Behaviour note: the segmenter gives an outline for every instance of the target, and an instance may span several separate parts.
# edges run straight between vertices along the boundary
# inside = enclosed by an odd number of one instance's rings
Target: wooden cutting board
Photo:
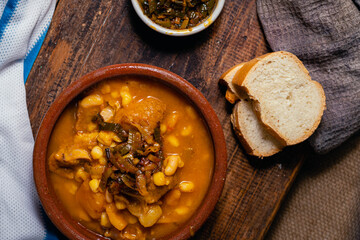
[[[52,22],[42,47],[26,83],[27,98],[29,113],[34,134],[36,134],[42,119],[50,105],[63,89],[83,75],[100,67],[121,63],[146,63],[167,69],[185,78],[202,92],[214,108],[222,125],[227,144],[228,156],[228,169],[226,183],[221,197],[211,216],[199,231],[195,234],[194,239],[262,239],[267,231],[283,199],[300,168],[307,150],[301,145],[288,149],[274,158],[263,160],[246,156],[233,131],[230,122],[231,105],[227,103],[224,97],[224,90],[219,87],[218,79],[223,72],[234,65],[269,52],[257,17],[255,0],[227,0],[222,13],[213,25],[204,31],[192,36],[176,38],[162,35],[154,31],[141,22],[131,5],[131,1],[121,0],[59,0]]]

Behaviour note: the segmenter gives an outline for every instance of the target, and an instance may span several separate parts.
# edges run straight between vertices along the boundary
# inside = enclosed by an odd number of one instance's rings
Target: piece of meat
[[[96,145],[97,145],[97,138],[99,134],[99,132],[97,131],[92,131],[94,132],[87,133],[81,132],[77,132],[74,138],[74,145],[76,145],[80,147],[85,149],[86,148],[92,147]]]
[[[159,186],[156,187],[153,183],[149,184],[147,189],[149,193],[142,197],[144,197],[145,202],[151,204],[151,203],[155,203],[163,196],[169,191],[173,189],[176,185],[178,183],[178,179],[177,176],[173,176],[175,177],[168,177],[168,178],[170,181],[168,185],[163,186],[159,187]]]
[[[59,175],[67,178],[72,179],[74,178],[74,173],[73,169],[81,164],[82,162],[87,161],[91,161],[90,155],[89,154],[87,150],[74,148],[75,149],[69,148],[61,148],[57,153],[53,153],[49,158],[49,170]]]
[[[134,126],[138,127],[139,126],[149,134],[153,134],[154,130],[158,125],[158,123],[162,121],[164,114],[166,110],[166,104],[160,100],[153,97],[149,97],[136,102],[131,103],[126,107],[117,112],[114,118],[114,122],[119,123],[125,126],[127,125]]]
[[[93,117],[100,112],[100,108],[99,106],[95,106],[87,108],[86,108],[79,106],[78,107],[76,114],[76,122],[75,127],[76,131],[89,132],[91,132],[88,127],[94,124],[92,121]]]

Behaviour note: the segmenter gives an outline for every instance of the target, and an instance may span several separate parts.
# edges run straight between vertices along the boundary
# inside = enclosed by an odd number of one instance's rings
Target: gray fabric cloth
[[[348,0],[257,0],[257,7],[258,14],[267,40],[273,51],[285,50],[297,55],[309,71],[312,79],[321,83],[325,91],[327,108],[325,111],[319,127],[310,139],[310,143],[317,153],[325,153],[338,146],[360,129],[360,7],[359,0],[354,1]]]

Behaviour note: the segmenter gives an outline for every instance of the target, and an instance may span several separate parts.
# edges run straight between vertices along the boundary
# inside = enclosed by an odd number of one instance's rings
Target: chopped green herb
[[[171,29],[185,29],[193,27],[200,23],[210,15],[215,6],[216,2],[215,0],[138,0],[143,9],[145,15],[149,17],[153,21],[161,26]]]

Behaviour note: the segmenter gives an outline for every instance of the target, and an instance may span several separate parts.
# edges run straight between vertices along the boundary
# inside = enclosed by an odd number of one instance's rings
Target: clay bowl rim
[[[55,100],[48,110],[44,118],[38,131],[35,143],[33,157],[33,167],[35,184],[42,204],[45,211],[51,220],[60,231],[66,236],[71,239],[108,239],[89,230],[71,218],[57,198],[53,189],[49,181],[48,168],[46,162],[47,149],[52,130],[58,118],[68,104],[81,93],[93,85],[103,80],[117,77],[135,75],[153,78],[162,83],[174,89],[184,96],[193,103],[197,110],[203,117],[207,126],[213,141],[215,159],[214,163],[213,176],[207,193],[203,201],[200,206],[190,219],[177,230],[164,238],[176,240],[187,239],[195,233],[207,219],[213,210],[221,194],[224,184],[226,176],[227,159],[226,144],[222,128],[216,114],[211,106],[201,92],[188,82],[176,74],[161,68],[144,64],[129,63],[107,66],[94,71],[82,77],[68,86]]]

